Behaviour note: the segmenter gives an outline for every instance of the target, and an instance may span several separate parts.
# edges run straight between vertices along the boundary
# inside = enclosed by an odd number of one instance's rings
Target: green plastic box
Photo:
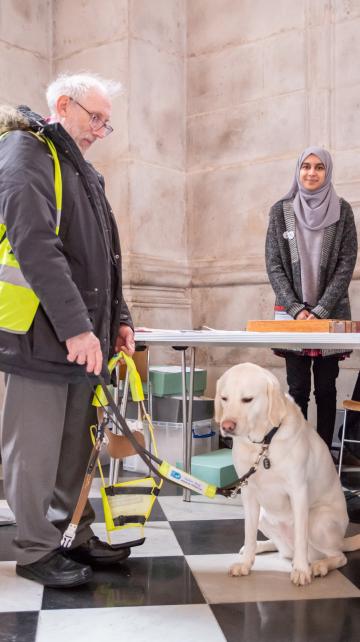
[[[191,459],[191,474],[200,479],[218,487],[222,487],[233,483],[238,477],[232,462],[232,449],[225,448],[194,456]],[[181,464],[178,465],[182,468]]]
[[[151,366],[149,370],[152,393],[155,396],[162,397],[168,395],[177,395],[182,393],[182,378],[181,367],[177,366]],[[206,386],[207,378],[207,373],[205,369],[195,368],[194,375],[194,395],[203,395]],[[190,369],[187,367],[186,378],[187,389],[189,387]]]

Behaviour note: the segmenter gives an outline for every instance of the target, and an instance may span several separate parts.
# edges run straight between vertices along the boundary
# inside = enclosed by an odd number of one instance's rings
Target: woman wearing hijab
[[[357,258],[357,238],[352,209],[348,203],[337,195],[332,183],[332,159],[327,151],[318,147],[308,147],[299,157],[292,186],[288,193],[271,208],[266,243],[266,266],[270,282],[276,296],[275,307],[275,319],[311,319],[318,318],[351,319],[348,290]],[[311,366],[314,378],[314,392],[317,408],[317,431],[331,449],[336,413],[336,381],[339,371],[339,361],[351,353],[340,353],[335,350],[303,350],[299,351],[274,351],[280,356],[285,356],[289,392],[300,407],[306,419],[311,387]]]

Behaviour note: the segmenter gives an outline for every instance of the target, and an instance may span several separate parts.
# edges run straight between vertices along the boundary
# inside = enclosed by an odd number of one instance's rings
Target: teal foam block
[[[232,461],[232,450],[225,448],[194,456],[191,459],[191,474],[202,480],[220,487],[233,483],[238,477]],[[182,464],[178,462],[177,465],[182,468]]]

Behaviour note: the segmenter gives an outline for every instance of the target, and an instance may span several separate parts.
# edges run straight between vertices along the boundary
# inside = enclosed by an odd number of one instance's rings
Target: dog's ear
[[[216,422],[220,424],[222,414],[221,401],[221,391],[220,393],[222,382],[222,376],[217,382],[216,387],[216,391],[214,403],[215,416],[214,417]]]
[[[286,406],[284,394],[283,394],[278,380],[272,373],[268,372],[268,381],[267,385],[268,397],[268,417],[269,421],[273,427],[279,426],[282,420],[286,413]]]

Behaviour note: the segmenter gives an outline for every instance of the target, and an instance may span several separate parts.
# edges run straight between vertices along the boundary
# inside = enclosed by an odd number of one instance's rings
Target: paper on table
[[[283,310],[275,310],[274,319],[277,320],[283,321],[284,320],[289,320],[293,321],[294,319],[292,316],[285,312],[287,311]]]

